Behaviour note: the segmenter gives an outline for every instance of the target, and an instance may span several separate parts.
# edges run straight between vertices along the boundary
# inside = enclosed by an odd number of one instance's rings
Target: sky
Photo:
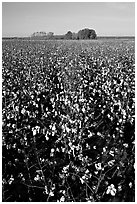
[[[48,32],[52,32],[55,34],[66,34],[69,30],[73,32],[77,32],[84,28],[90,28],[95,30],[98,36],[135,36],[135,2],[2,2],[2,37],[11,37],[15,36],[22,37],[29,36],[35,32],[43,31],[47,33]]]

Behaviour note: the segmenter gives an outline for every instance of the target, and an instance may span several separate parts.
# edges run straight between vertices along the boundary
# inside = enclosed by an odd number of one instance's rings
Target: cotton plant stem
[[[97,194],[99,187],[101,183],[104,178],[103,174],[102,176],[102,171],[101,169],[100,175],[98,181],[97,188],[96,186],[95,194]]]
[[[88,198],[87,186],[86,184],[86,197]]]
[[[6,198],[5,202],[8,202],[6,201],[12,197],[12,195],[11,195],[7,198]]]
[[[42,168],[42,166],[41,166],[38,154],[36,150],[37,150],[36,147],[36,139],[34,135],[33,139],[34,145],[34,150],[37,160],[39,166],[41,171],[42,176],[44,183],[45,187],[47,185],[46,182],[44,174]]]
[[[50,197],[50,192],[46,201],[47,202],[48,202]],[[50,189],[51,187],[53,183],[53,181],[50,186]]]
[[[71,190],[71,188],[67,180],[67,177],[66,180],[68,186],[70,190],[71,195],[74,201],[75,203],[76,201]]]
[[[22,184],[30,188],[37,188],[45,190],[45,187],[33,185],[28,184],[24,182],[21,182]]]
[[[92,193],[93,195],[94,193],[94,192],[91,188],[87,183],[87,182],[84,181],[84,182],[90,190]],[[74,173],[69,173],[72,174],[80,178],[82,178],[80,176]]]
[[[28,172],[29,179],[31,184],[32,187],[33,185],[33,184],[29,170],[29,168],[26,154],[25,149],[24,147],[24,150],[25,162]],[[28,186],[28,192],[30,187],[31,186]]]
[[[98,181],[98,183],[95,193],[96,195],[97,193],[101,183],[104,179],[104,178],[108,172],[112,170],[113,168],[117,166],[118,165],[113,165],[115,166],[111,166],[113,167],[108,170],[103,174],[102,175],[102,171],[101,169],[100,175]],[[114,173],[115,173],[115,172],[114,171]]]

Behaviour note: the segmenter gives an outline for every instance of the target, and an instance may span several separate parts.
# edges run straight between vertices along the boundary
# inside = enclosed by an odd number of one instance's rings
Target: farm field
[[[134,167],[135,157],[135,44],[134,40],[112,40],[103,39],[105,40],[57,41],[41,41],[3,40],[2,45],[2,152],[2,180],[3,184],[2,191],[3,201],[10,202],[58,202],[85,202],[89,201],[94,202],[120,201],[127,202],[135,201],[135,171]]]

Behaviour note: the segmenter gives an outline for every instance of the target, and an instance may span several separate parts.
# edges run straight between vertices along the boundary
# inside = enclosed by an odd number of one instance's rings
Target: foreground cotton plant
[[[107,194],[112,194],[110,195],[115,196],[116,192],[116,188],[115,188],[114,184],[110,184],[112,185],[108,186],[106,193]]]

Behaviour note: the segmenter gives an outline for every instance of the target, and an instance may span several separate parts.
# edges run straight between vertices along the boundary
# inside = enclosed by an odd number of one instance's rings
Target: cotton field
[[[10,202],[96,202],[118,201],[130,202],[135,200],[135,171],[134,167],[135,153],[134,145],[135,139],[135,44],[134,40],[128,39],[108,39],[101,40],[43,41],[3,40],[2,45],[2,142],[2,161],[3,201]]]

